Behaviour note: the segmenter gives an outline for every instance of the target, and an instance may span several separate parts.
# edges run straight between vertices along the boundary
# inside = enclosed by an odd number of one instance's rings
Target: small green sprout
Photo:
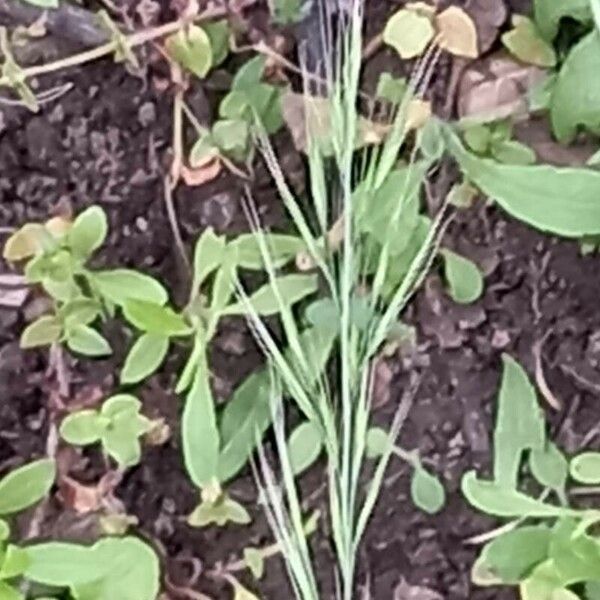
[[[61,424],[60,433],[64,440],[74,445],[85,446],[101,442],[104,451],[116,461],[121,468],[133,466],[139,463],[141,455],[141,449],[140,438],[151,430],[154,426],[152,421],[140,414],[141,402],[133,396],[125,394],[120,394],[107,399],[99,410],[88,409],[79,411],[66,417]]]

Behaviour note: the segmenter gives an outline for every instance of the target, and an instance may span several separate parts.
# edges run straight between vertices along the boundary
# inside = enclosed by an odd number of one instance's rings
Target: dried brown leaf
[[[187,186],[199,186],[215,179],[220,173],[222,168],[222,164],[219,157],[214,157],[209,162],[202,166],[194,168],[188,168],[187,166],[183,165],[180,170],[182,179],[183,179]]]

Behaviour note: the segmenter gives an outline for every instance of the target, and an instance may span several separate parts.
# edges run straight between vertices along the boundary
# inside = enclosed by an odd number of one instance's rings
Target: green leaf
[[[270,424],[272,415],[270,405],[272,386],[270,371],[268,367],[252,374],[241,383],[225,406],[221,417],[220,430],[222,442],[219,463],[219,480],[224,483],[237,474],[249,458],[259,440]],[[312,360],[311,367],[311,379],[305,383],[312,386],[322,374],[330,354],[336,335],[318,328],[307,328],[300,335],[300,343]],[[288,348],[285,353],[288,360],[292,356]]]
[[[214,398],[210,387],[208,366],[206,362],[206,357],[204,354],[200,359],[192,387],[187,396],[182,417],[182,443],[186,469],[191,479],[199,488],[203,488],[218,480],[220,441],[220,436],[217,424]]]
[[[225,60],[229,53],[229,44],[230,30],[226,18],[218,21],[207,22],[202,25],[202,27],[209,39],[212,52],[212,67],[215,67],[219,65]]]
[[[247,122],[243,120],[222,119],[217,121],[213,126],[212,133],[212,140],[223,154],[229,156],[235,160],[243,161],[247,157],[250,138],[250,130]]]
[[[248,298],[249,308],[244,300],[229,306],[222,313],[226,315],[244,315],[251,309],[261,316],[268,316],[276,314],[281,310],[281,303],[286,306],[291,306],[317,290],[318,286],[318,280],[317,275],[292,274],[276,278],[274,283],[270,282],[260,288]],[[274,289],[273,285],[277,286],[279,299]]]
[[[67,330],[67,346],[73,351],[87,356],[94,357],[105,356],[113,353],[108,342],[102,335],[92,328],[86,325],[78,325]]]
[[[25,578],[38,583],[55,587],[69,587],[75,597],[81,600],[155,600],[159,592],[160,571],[158,558],[150,546],[135,538],[125,537],[123,538],[105,538],[90,547],[58,542],[53,542],[29,546],[26,550],[30,562],[25,573]]]
[[[571,477],[581,483],[592,485],[600,484],[600,452],[591,452],[582,453],[572,458],[569,467]]]
[[[100,315],[101,307],[99,303],[94,299],[81,297],[83,298],[77,298],[67,303],[60,308],[59,315],[67,328],[77,325],[87,325],[93,322]]]
[[[36,503],[48,494],[54,482],[56,471],[56,466],[54,460],[48,459],[41,459],[25,465],[12,471],[0,481],[0,515],[6,515],[18,512]]]
[[[149,333],[168,337],[185,336],[191,334],[191,329],[182,316],[169,307],[140,300],[127,300],[123,306],[123,313],[126,319],[133,325],[140,330]]]
[[[115,304],[122,305],[128,300],[138,300],[155,303],[161,305],[165,304],[168,299],[168,294],[162,285],[153,278],[149,276],[130,269],[116,269],[114,270],[94,272],[92,281],[98,287],[100,294]]]
[[[411,496],[414,504],[422,510],[430,514],[434,514],[440,511],[444,505],[446,497],[444,488],[438,478],[421,467],[414,468],[411,480]]]
[[[236,580],[233,586],[234,588],[234,595],[233,600],[259,600],[258,596],[257,596],[244,587],[238,582]]]
[[[536,154],[531,148],[520,142],[512,140],[505,140],[491,145],[491,155],[498,161],[505,164],[518,165],[528,165],[535,164],[536,160]]]
[[[482,124],[475,124],[466,128],[463,134],[466,145],[475,153],[483,155],[488,154],[492,140],[492,133],[489,127]]]
[[[112,419],[114,417],[124,413],[138,413],[142,405],[138,398],[130,394],[117,394],[107,399],[103,404],[100,412],[102,416]]]
[[[535,390],[523,368],[513,359],[507,355],[503,355],[503,372],[498,401],[498,410],[494,435],[494,480],[500,486],[509,489],[516,488],[522,453],[526,450],[538,449],[543,450],[545,446],[545,426],[543,414],[538,404]]]
[[[445,271],[445,276],[449,286],[449,292],[454,301],[463,304],[473,303],[482,295],[484,283],[482,274],[476,264],[470,260],[462,256],[447,249],[442,249],[441,253],[444,259]]]
[[[600,234],[600,172],[578,168],[558,168],[546,165],[542,166],[517,166],[500,164],[495,161],[477,157],[464,149],[455,135],[446,128],[445,133],[448,146],[457,160],[465,176],[487,195],[493,199],[505,210],[514,217],[541,230],[569,237]]]
[[[193,527],[205,527],[212,524],[222,527],[228,523],[243,525],[250,523],[251,519],[246,509],[239,503],[225,495],[221,495],[215,502],[204,501],[194,510],[187,520],[188,524]]]
[[[136,424],[137,415],[121,415],[114,420],[111,424],[113,429],[105,431],[102,440],[103,450],[116,461],[121,468],[127,468],[139,464],[141,457],[141,446],[138,438],[133,435]]]
[[[8,584],[0,581],[0,600],[24,600],[25,598],[19,591]],[[25,1],[31,1],[27,0]],[[38,600],[44,600],[43,599]]]
[[[377,458],[385,454],[390,444],[390,436],[386,431],[378,427],[372,427],[367,431],[366,446],[366,456],[371,459]]]
[[[77,216],[67,234],[67,241],[74,254],[83,258],[87,258],[102,245],[106,238],[108,231],[108,223],[106,214],[102,208],[98,206],[92,206],[85,210]]]
[[[225,257],[221,266],[217,272],[214,281],[212,289],[210,306],[211,318],[208,328],[207,339],[212,338],[219,319],[230,300],[235,288],[237,277],[237,260],[235,248],[230,247],[228,252]]]
[[[376,96],[386,100],[392,104],[397,105],[401,103],[408,90],[408,84],[405,77],[397,78],[393,77],[389,72],[384,72],[380,74],[376,90]]]
[[[46,315],[39,318],[27,326],[21,335],[20,342],[20,347],[24,349],[29,349],[52,344],[59,341],[62,333],[62,324],[58,318],[54,316]]]
[[[477,509],[492,516],[515,518],[527,517],[536,518],[548,518],[570,516],[581,516],[578,511],[548,504],[530,497],[514,489],[510,489],[496,483],[477,479],[475,471],[470,471],[463,476],[461,484],[462,492],[470,504]]]
[[[586,600],[600,600],[600,581],[593,581],[585,583],[585,596]]]
[[[161,335],[146,333],[137,339],[128,354],[123,367],[120,378],[122,384],[127,384],[138,383],[152,374],[160,367],[164,360],[169,348],[169,338]]]
[[[408,59],[417,57],[422,55],[430,41],[434,38],[435,32],[431,19],[426,15],[410,9],[401,9],[392,16],[388,21],[383,33],[383,38],[384,42],[393,47],[403,59]]]
[[[317,425],[309,421],[305,421],[293,430],[289,438],[288,443],[289,458],[294,475],[299,475],[311,466],[318,458],[322,451],[324,442],[321,428]]]
[[[234,77],[232,84],[232,89],[243,91],[253,87],[260,82],[263,76],[266,65],[266,57],[262,55],[258,55],[248,61],[239,69]]]
[[[203,28],[195,25],[189,25],[180,29],[175,33],[168,37],[165,42],[165,47],[171,58],[177,62],[181,66],[194,74],[199,78],[204,78],[208,73],[213,65],[213,52],[209,35]]]
[[[483,548],[472,570],[485,580],[493,581],[498,579],[502,584],[516,585],[528,576],[534,568],[548,558],[551,533],[547,526],[522,526],[515,530],[507,532],[494,539]]]
[[[535,20],[540,31],[545,38],[550,41],[554,39],[558,31],[561,19],[568,17],[585,24],[592,22],[592,16],[589,3],[589,0],[562,0],[558,2],[555,0],[534,0],[534,8]]]
[[[206,165],[210,161],[219,156],[219,150],[217,147],[210,132],[205,132],[199,137],[192,147],[189,156],[189,163],[192,168],[198,168]]]
[[[75,445],[85,445],[92,444],[100,440],[106,426],[107,422],[99,417],[97,411],[89,409],[78,411],[69,415],[63,419],[60,428],[60,433],[62,438],[69,443]]]
[[[515,14],[512,18],[513,29],[503,34],[501,38],[504,45],[514,56],[523,62],[541,67],[551,67],[555,66],[557,59],[554,49],[541,35],[534,22],[527,17]]]
[[[4,555],[0,569],[0,579],[4,580],[16,577],[22,574],[29,564],[29,560],[26,551],[14,545],[9,544]]]
[[[3,542],[7,540],[10,536],[11,531],[8,522],[5,520],[0,518],[0,542]]]
[[[308,322],[313,326],[326,329],[335,333],[339,332],[340,324],[340,312],[334,300],[329,297],[324,297],[316,300],[306,307],[305,316]]]
[[[204,231],[196,243],[194,254],[194,277],[191,296],[193,298],[198,294],[200,288],[207,277],[221,265],[225,255],[226,242],[224,237],[216,235],[212,227],[208,227]]]
[[[579,523],[574,519],[562,519],[554,526],[550,540],[549,555],[550,559],[559,567],[558,572],[565,587],[574,583],[589,580],[597,580],[600,567],[600,545],[597,539],[585,534],[577,534]]]
[[[302,0],[274,0],[272,4],[273,16],[275,22],[285,25],[298,22],[302,17]]]
[[[306,250],[306,246],[303,240],[298,237],[284,234],[270,233],[263,233],[264,240],[269,252],[269,256],[273,264],[274,268],[279,268],[294,260],[297,254]],[[239,235],[229,244],[237,250],[237,264],[242,268],[252,270],[263,270],[265,266],[262,253],[260,248],[260,244],[256,234],[251,233]]]
[[[558,74],[551,99],[550,113],[553,131],[560,142],[571,142],[580,126],[596,131],[600,130],[600,82],[596,76],[600,69],[600,33],[595,30],[582,39],[572,48]]]
[[[567,461],[562,453],[555,444],[551,442],[547,442],[544,448],[536,448],[531,451],[529,459],[529,463],[532,473],[538,482],[543,486],[557,490],[563,490],[567,481],[568,473],[568,465]]]
[[[244,561],[247,567],[251,572],[255,579],[259,580],[263,577],[265,568],[264,565],[264,560],[263,553],[258,549],[250,547],[246,547],[243,552]]]

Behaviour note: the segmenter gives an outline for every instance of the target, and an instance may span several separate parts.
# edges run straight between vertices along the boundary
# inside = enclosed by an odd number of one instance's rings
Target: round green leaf
[[[92,328],[86,325],[78,325],[67,330],[67,346],[73,351],[87,356],[94,357],[105,356],[112,353],[111,347],[107,341],[102,335]]]
[[[366,456],[371,459],[380,457],[387,451],[390,444],[390,438],[388,433],[380,427],[372,427],[367,431],[366,448]]]
[[[94,321],[99,316],[101,308],[98,302],[90,298],[76,298],[60,308],[60,316],[63,320],[67,328],[78,325],[87,325]]]
[[[408,59],[417,57],[421,55],[435,35],[435,31],[431,20],[428,16],[409,9],[402,9],[389,19],[383,33],[383,38],[386,43],[396,49],[396,50],[403,59]]]
[[[156,371],[162,363],[168,351],[169,345],[169,338],[162,336],[148,333],[143,335],[135,342],[126,358],[121,374],[121,383],[126,384],[136,383],[144,379]]]
[[[106,214],[102,208],[98,206],[92,206],[87,209],[78,215],[69,231],[67,235],[68,244],[75,254],[84,258],[89,256],[102,245],[106,237],[108,230],[108,223]]]
[[[189,163],[192,168],[196,168],[205,165],[206,163],[219,155],[219,150],[216,146],[211,135],[208,132],[200,137],[193,145],[189,155]]]
[[[62,325],[57,317],[48,315],[40,317],[35,321],[26,327],[21,336],[20,341],[21,348],[26,349],[49,345],[60,340],[62,329]]]
[[[576,456],[571,460],[569,468],[571,477],[581,483],[592,485],[600,484],[600,452],[585,452]]]
[[[28,565],[28,559],[26,550],[10,544],[6,549],[0,569],[0,580],[11,579],[20,575],[24,572]]]
[[[34,504],[43,498],[50,490],[54,482],[56,471],[55,461],[50,459],[40,459],[12,471],[0,481],[0,516],[18,512]]]
[[[131,437],[127,432],[111,431],[106,431],[102,439],[102,445],[107,454],[113,458],[118,463],[120,467],[125,468],[133,466],[139,463],[141,458],[141,447],[137,437]],[[131,417],[135,419],[135,414]]]
[[[441,251],[445,265],[445,275],[449,288],[450,296],[457,302],[463,304],[474,302],[480,297],[483,291],[483,277],[477,266],[471,261],[449,250],[445,249]]]
[[[438,478],[431,474],[423,468],[419,467],[413,471],[411,482],[411,496],[415,505],[427,513],[432,514],[439,512],[445,503],[445,490]]]
[[[218,121],[213,125],[212,134],[213,141],[222,152],[236,160],[243,160],[248,152],[249,136],[250,130],[247,122],[243,120],[227,119],[223,119]]]
[[[86,445],[95,443],[99,440],[107,424],[106,420],[99,417],[98,413],[95,410],[88,409],[79,411],[67,416],[62,422],[60,428],[60,434],[62,438],[70,444],[79,445]]]
[[[533,449],[530,455],[529,462],[532,473],[538,482],[543,486],[558,490],[563,490],[568,476],[568,464],[565,458],[555,444],[548,442],[545,448],[541,449]]]
[[[292,470],[295,475],[299,475],[312,465],[316,461],[322,450],[323,446],[323,437],[321,429],[317,425],[310,421],[306,421],[298,426],[291,434],[288,441],[288,451]]]
[[[165,41],[165,47],[170,57],[178,63],[184,68],[195,74],[198,78],[204,78],[208,73],[213,63],[213,52],[209,36],[203,28],[195,25],[191,25],[178,30]]]

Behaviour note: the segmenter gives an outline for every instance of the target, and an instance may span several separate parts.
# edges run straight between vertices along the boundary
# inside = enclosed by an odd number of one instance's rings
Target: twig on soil
[[[61,97],[72,89],[75,85],[71,82],[69,82],[59,86],[45,90],[36,95],[36,100],[38,105],[46,104],[55,100]],[[21,100],[0,97],[0,105],[15,106],[27,107],[26,103]]]
[[[183,18],[155,27],[130,34],[124,36],[127,46],[131,49],[174,33],[193,22],[199,22],[221,18],[229,15],[229,8],[222,6],[212,7],[193,17]],[[113,40],[90,49],[46,64],[22,68],[22,74],[25,79],[84,64],[109,55],[119,49],[120,40]],[[0,86],[11,87],[11,81],[6,75],[0,78]],[[240,9],[244,9],[256,3],[256,0],[242,0]]]
[[[379,51],[383,44],[383,35],[380,33],[375,36],[365,45],[362,56],[364,62],[371,58]]]
[[[543,345],[551,332],[549,329],[540,340],[536,341],[533,345],[532,351],[534,356],[535,366],[535,379],[538,387],[544,398],[551,407],[559,412],[563,408],[562,403],[551,390],[547,383],[544,372],[542,360],[542,353]]]

